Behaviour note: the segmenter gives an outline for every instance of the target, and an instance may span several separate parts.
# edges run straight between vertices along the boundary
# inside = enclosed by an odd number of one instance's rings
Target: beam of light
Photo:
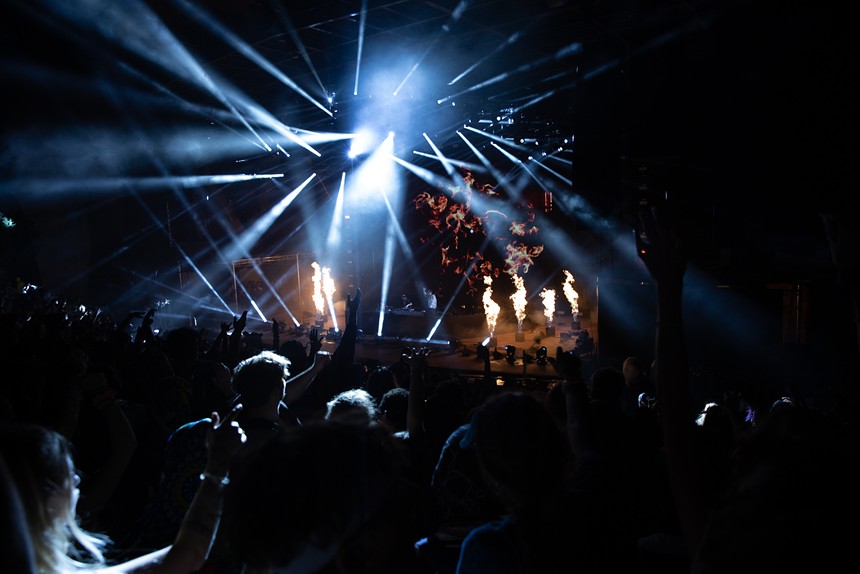
[[[438,43],[444,34],[447,34],[455,23],[460,19],[468,3],[465,0],[460,2],[451,13],[450,18],[441,27],[427,45],[422,54],[413,65],[407,74],[392,94],[396,97],[404,86],[426,58],[427,56]]]
[[[319,85],[321,92],[325,94],[326,90],[320,77],[316,69],[311,60],[307,50],[300,38],[292,22],[289,17],[283,2],[276,0],[276,4],[280,7],[277,11],[283,25],[293,42],[299,50],[303,59]]]
[[[413,149],[413,154],[422,157],[432,159],[441,163],[444,161],[461,168],[469,169],[471,171],[483,173],[487,171],[485,166],[451,158],[444,159],[435,154],[429,154],[425,152],[421,152]]]
[[[316,173],[312,173],[308,178],[273,206],[269,211],[256,221],[252,227],[241,236],[241,244],[244,251],[248,252],[251,248],[259,239],[271,226],[284,211],[307,186],[316,176]]]
[[[140,281],[144,281],[159,288],[159,290],[164,290],[174,294],[175,298],[186,298],[192,300],[197,308],[227,315],[233,316],[232,310],[228,307],[216,307],[207,304],[204,299],[186,293],[181,289],[168,284],[162,281],[159,281],[152,276],[146,276],[136,270],[127,268],[123,266],[117,266],[118,269],[129,274],[131,276],[137,277]],[[160,276],[158,272],[155,272],[154,277]],[[223,305],[227,304],[222,299]]]
[[[422,133],[422,135],[431,147],[435,154],[441,162],[447,174],[453,179],[456,173],[454,167],[448,159],[435,144],[426,133]]]
[[[488,330],[488,339],[492,339],[494,337],[497,322],[501,307],[492,298],[492,279],[489,275],[485,275],[482,280],[486,286],[482,299]]]
[[[546,288],[541,291],[540,296],[544,306],[544,314],[546,318],[546,324],[547,328],[552,328],[555,310],[555,303],[556,293],[554,289],[546,289]]]
[[[244,111],[255,119],[259,123],[269,128],[273,131],[285,137],[289,140],[317,156],[321,158],[321,154],[307,143],[303,138],[298,137],[290,127],[283,124],[262,107],[242,96],[241,99],[237,94],[236,98],[242,100],[242,106]]]
[[[375,135],[371,130],[363,129],[354,134],[348,154],[348,158],[354,158],[368,151],[374,143]]]
[[[572,161],[568,159],[560,157],[559,154],[563,152],[568,153],[572,153],[572,150],[568,149],[558,149],[545,156],[544,160],[551,160],[562,164],[568,167],[572,167]],[[564,143],[567,144],[569,140],[565,140]]]
[[[328,267],[323,267],[322,270],[321,288],[327,304],[335,331],[339,331],[336,312],[335,314],[333,296],[336,290],[334,281],[331,275],[331,269]]]
[[[515,291],[510,297],[513,304],[515,315],[517,319],[517,332],[522,333],[523,322],[526,316],[527,295],[523,278],[516,273],[511,276],[511,278],[515,286]]]
[[[224,41],[268,73],[328,115],[332,116],[331,111],[315,99],[291,79],[255,50],[201,8],[193,6],[186,0],[176,0],[194,19],[204,24],[221,37]]]
[[[242,258],[250,262],[270,293],[278,302],[286,313],[293,319],[294,323],[298,324],[296,319],[274,287],[259,267],[256,260],[250,257],[250,249],[271,226],[274,222],[316,175],[315,172],[271,208],[266,214],[256,221],[252,227],[237,237],[223,219],[220,220],[224,229],[230,236],[232,241],[229,249],[225,250],[225,260],[234,260]]]
[[[554,175],[567,185],[572,186],[573,184],[572,179],[566,177],[545,165],[544,163],[538,160],[534,160],[534,164]]]
[[[159,81],[122,62],[118,62],[118,65],[128,73],[135,76],[169,98],[175,105],[177,109],[212,120],[222,127],[259,149],[269,152],[272,150],[254,129],[248,130],[253,137],[247,136],[244,131],[237,130],[232,124],[236,118],[238,110],[233,107],[227,110],[197,103],[193,103],[180,96]],[[140,101],[152,97],[147,93],[136,94],[131,91],[133,99]],[[207,154],[212,154],[212,142],[210,141],[206,148]],[[186,134],[188,128],[184,128],[182,132],[186,139],[190,139]],[[241,118],[242,125],[248,128],[248,124]]]
[[[340,247],[341,243],[343,220],[343,211],[345,180],[346,173],[342,171],[341,180],[335,202],[335,207],[333,212],[329,229],[326,241],[326,253],[330,254]]]
[[[131,190],[138,203],[144,211],[148,214],[150,218],[158,227],[166,232],[170,238],[171,246],[175,247],[183,259],[211,292],[224,306],[227,311],[230,311],[230,307],[223,299],[205,275],[194,262],[193,260],[173,238],[170,234],[169,228],[165,230],[158,217],[152,211],[146,203],[142,201],[138,194]],[[189,205],[187,209],[193,209]],[[185,202],[186,207],[188,202]]]
[[[392,157],[393,161],[406,169],[437,189],[447,189],[450,185],[450,179],[442,177],[438,174],[427,169],[405,161],[396,157]]]
[[[532,150],[529,147],[518,144],[511,140],[491,133],[483,131],[467,125],[464,129],[474,132],[495,141],[516,149],[527,152]]]
[[[478,158],[488,171],[493,177],[495,181],[501,181],[503,178],[501,173],[494,167],[486,156],[461,132],[457,129],[456,133],[466,144]]]
[[[356,70],[355,75],[353,96],[357,96],[360,73],[360,68],[363,54],[363,50],[366,27],[367,9],[367,0],[362,0],[361,9],[359,16],[359,32],[357,45],[356,64]]]
[[[22,192],[30,190],[38,193],[43,196],[61,196],[83,191],[99,194],[104,194],[116,192],[122,189],[132,189],[138,191],[160,191],[177,187],[186,188],[194,188],[210,185],[215,185],[260,179],[271,179],[283,177],[284,174],[226,174],[222,175],[149,177],[129,178],[122,177],[106,178],[59,179],[23,179],[19,185],[16,181],[16,188]]]
[[[434,323],[431,328],[424,340],[428,342],[432,341],[433,336],[441,324],[442,320],[442,316],[440,316]]]
[[[266,317],[254,299],[249,297],[249,301],[251,305],[257,313],[260,318],[263,322],[268,322],[267,318]]]
[[[448,82],[449,86],[453,85],[473,71],[483,63],[488,60],[508,46],[513,44],[518,41],[522,33],[523,32],[517,31],[508,37],[504,42],[500,44],[493,50],[478,60],[464,71]]]
[[[392,224],[390,218],[386,228],[384,248],[383,266],[383,270],[381,282],[381,296],[380,301],[384,303],[380,305],[376,336],[381,338],[385,316],[385,307],[384,302],[387,301],[390,288],[394,257],[394,252],[395,236]]]
[[[223,306],[226,311],[232,314],[232,309],[220,295],[215,288],[209,281],[205,275],[194,262],[178,244],[174,243],[174,245],[177,249],[182,257],[200,279]]]
[[[582,51],[582,44],[578,42],[574,42],[558,50],[554,55],[544,57],[522,65],[511,71],[504,72],[486,80],[478,84],[473,85],[466,89],[458,93],[450,95],[438,100],[437,103],[444,103],[456,97],[494,85],[508,78],[508,77],[534,69],[554,60],[559,61]]]
[[[94,270],[99,268],[128,250],[129,246],[123,246],[111,253],[107,255],[100,260],[96,262],[87,269],[83,270],[77,274],[69,277],[64,278],[63,282],[59,285],[58,291],[65,291],[72,285],[78,281],[92,274]]]
[[[574,318],[579,314],[579,306],[578,302],[579,296],[578,292],[572,287],[575,280],[573,276],[567,269],[563,270],[565,277],[562,289],[565,296],[571,308],[571,313]]]
[[[404,254],[406,259],[410,262],[414,260],[414,254],[407,238],[400,224],[396,213],[386,193],[382,190],[380,190],[388,215],[389,227],[401,250]]]
[[[194,83],[222,103],[257,139],[267,149],[268,145],[238,111],[196,60],[151,10],[143,2],[131,1],[119,4],[106,0],[53,2],[54,13],[60,13],[64,17],[79,24],[84,28],[96,27],[101,36],[178,77]],[[152,50],[153,45],[159,46],[160,50]],[[82,37],[83,42],[90,42],[89,38]]]
[[[523,162],[518,158],[494,142],[491,142],[490,146],[491,145],[499,151],[513,163],[516,164],[522,164]]]

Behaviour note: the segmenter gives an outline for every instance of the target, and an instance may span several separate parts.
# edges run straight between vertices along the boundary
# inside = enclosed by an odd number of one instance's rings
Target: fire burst
[[[547,327],[551,328],[553,324],[553,317],[555,310],[555,303],[556,293],[554,289],[543,289],[540,294],[542,300],[544,305],[544,313],[547,319]]]
[[[324,298],[322,292],[322,273],[320,265],[315,261],[311,264],[314,270],[314,273],[312,278],[314,287],[312,299],[314,303],[317,315],[317,319],[321,320],[324,314]]]
[[[496,325],[500,310],[500,306],[492,299],[492,278],[488,275],[484,277],[484,284],[487,285],[483,295],[483,303],[490,339],[494,336]]]
[[[571,306],[571,312],[574,317],[579,314],[578,299],[579,295],[573,288],[574,278],[570,272],[564,269],[565,281],[563,285],[563,292],[568,301]]]
[[[526,304],[527,302],[526,291],[523,278],[517,275],[513,275],[512,279],[515,285],[516,289],[515,293],[509,297],[513,303],[515,313],[518,323],[518,332],[522,332],[523,321],[526,315]]]

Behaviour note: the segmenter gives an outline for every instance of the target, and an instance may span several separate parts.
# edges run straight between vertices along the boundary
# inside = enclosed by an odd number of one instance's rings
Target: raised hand
[[[309,339],[310,347],[310,355],[311,357],[315,356],[317,352],[321,349],[323,344],[322,340],[319,336],[317,328],[312,328],[308,335]]]
[[[580,358],[574,350],[564,351],[561,346],[557,346],[555,357],[547,357],[548,362],[553,366],[556,371],[561,376],[567,381],[579,381],[582,379],[581,368],[582,363]]]
[[[207,452],[206,472],[218,476],[226,476],[231,462],[235,456],[242,448],[246,442],[247,438],[244,431],[235,419],[241,411],[243,406],[239,403],[221,419],[218,413],[213,411],[211,415],[212,423],[207,432],[205,441]]]
[[[431,351],[429,348],[423,347],[419,349],[412,347],[408,347],[402,354],[402,360],[413,369],[424,369],[427,365],[427,358]]]
[[[237,332],[241,333],[244,329],[246,325],[247,321],[247,315],[248,311],[246,309],[239,318],[234,318],[233,327],[234,325],[234,333]]]
[[[361,289],[357,288],[354,298],[350,298],[350,294],[347,294],[347,308],[351,313],[358,310],[361,298]]]

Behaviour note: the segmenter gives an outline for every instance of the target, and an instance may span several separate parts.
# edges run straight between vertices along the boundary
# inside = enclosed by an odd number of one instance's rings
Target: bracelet
[[[208,479],[218,486],[223,487],[229,484],[230,480],[228,476],[220,476],[207,472],[202,472],[199,477],[201,481]]]

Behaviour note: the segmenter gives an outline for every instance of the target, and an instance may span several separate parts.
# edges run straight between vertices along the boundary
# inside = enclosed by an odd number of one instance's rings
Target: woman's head
[[[72,445],[63,435],[39,425],[22,423],[11,423],[0,426],[0,447],[20,495],[37,558],[37,565],[41,571],[53,571],[72,568],[82,559],[75,552],[72,542],[76,542],[98,561],[102,561],[101,549],[104,545],[105,539],[85,532],[78,526],[76,518],[76,507],[79,495],[78,485],[80,480],[75,470]]]

